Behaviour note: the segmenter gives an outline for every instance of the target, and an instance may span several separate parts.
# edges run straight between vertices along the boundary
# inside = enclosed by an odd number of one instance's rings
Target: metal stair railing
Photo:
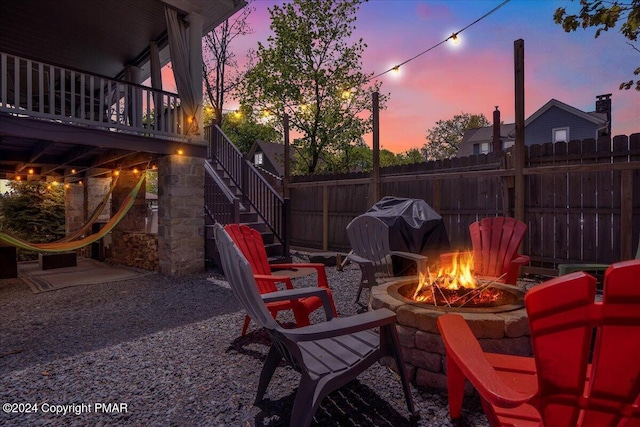
[[[222,224],[238,223],[240,219],[240,199],[230,191],[228,187],[223,182],[222,178],[218,175],[209,162],[205,162],[205,210],[210,217],[215,219]]]
[[[290,242],[289,209],[289,200],[282,197],[277,192],[226,136],[218,126],[207,129],[208,153],[208,158],[215,159],[242,193],[242,204],[251,205],[277,239],[282,243],[285,255],[289,256]]]

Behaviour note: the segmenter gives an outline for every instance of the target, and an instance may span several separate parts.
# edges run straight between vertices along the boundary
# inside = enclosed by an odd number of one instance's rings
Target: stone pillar
[[[200,272],[204,271],[204,159],[175,155],[169,155],[159,159],[158,170],[158,239],[159,269],[161,274],[173,276]]]
[[[137,233],[144,232],[145,228],[146,207],[145,198],[145,184],[143,183],[142,187],[138,193],[133,206],[120,222],[114,228],[111,233],[111,259],[115,263],[130,265],[127,254],[130,253],[125,236],[130,233]],[[140,174],[124,170],[120,172],[117,184],[112,194],[111,205],[111,215],[113,216],[119,210],[125,199],[138,182]]]
[[[84,194],[84,190],[83,186],[73,183],[65,184],[65,234],[68,235],[82,227],[85,222]]]
[[[84,188],[84,216],[83,223],[89,220],[89,218],[96,208],[102,201],[109,190],[112,183],[112,178],[99,178],[92,177],[84,179],[85,184],[79,188]],[[110,203],[109,202],[96,222],[102,222],[106,223],[109,219],[111,214]]]

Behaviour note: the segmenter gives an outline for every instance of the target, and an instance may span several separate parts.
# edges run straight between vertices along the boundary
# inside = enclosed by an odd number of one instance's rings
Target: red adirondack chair
[[[517,254],[528,226],[524,223],[511,217],[489,217],[473,223],[469,227],[471,237],[475,274],[492,278],[499,278],[499,282],[516,285],[520,267],[530,262],[530,256]],[[441,263],[446,264],[451,262],[452,254],[441,254],[440,259]]]
[[[327,288],[334,316],[337,314],[328,284],[324,265],[320,263],[270,264],[267,255],[261,234],[256,230],[245,225],[229,224],[223,227],[233,240],[250,264],[261,294],[279,291],[275,283],[284,283],[286,289],[294,289],[291,278],[285,275],[272,274],[272,269],[292,269],[311,268],[316,270],[318,287]],[[292,310],[298,327],[310,325],[309,314],[323,306],[320,297],[313,296],[289,301],[279,301],[266,304],[267,308],[275,319],[279,311],[286,310]],[[247,314],[242,330],[243,337],[246,333],[251,319]]]
[[[612,264],[605,273],[603,299],[596,302],[596,279],[582,271],[553,279],[530,290],[525,297],[533,347],[534,357],[497,356],[483,351],[463,317],[453,314],[447,314],[438,318],[438,325],[445,343],[450,416],[454,419],[460,418],[463,400],[465,379],[469,380],[481,396],[484,410],[492,426],[640,426],[640,290],[640,259]],[[496,369],[496,360],[502,363],[502,368]],[[509,362],[512,369],[504,369]]]

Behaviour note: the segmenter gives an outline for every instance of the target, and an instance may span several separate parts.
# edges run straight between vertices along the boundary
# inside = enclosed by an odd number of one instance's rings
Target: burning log
[[[441,266],[435,275],[428,268],[427,275],[420,274],[418,283],[410,299],[418,302],[449,307],[461,307],[467,305],[478,307],[502,304],[505,298],[509,299],[508,293],[492,286],[502,279],[504,275],[484,283],[476,278],[473,272],[473,253],[457,253],[453,255],[451,265]]]

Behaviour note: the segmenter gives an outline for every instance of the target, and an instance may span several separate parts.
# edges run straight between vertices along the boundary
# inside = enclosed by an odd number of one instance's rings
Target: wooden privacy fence
[[[377,184],[380,197],[391,196],[423,199],[443,216],[452,249],[470,248],[469,224],[486,216],[513,216],[516,211],[515,200],[523,200],[524,221],[529,225],[522,252],[531,257],[530,272],[550,273],[561,262],[595,262],[608,263],[631,258],[635,252],[640,234],[640,133],[632,135],[561,143],[526,146],[524,176],[525,194],[519,198],[515,197],[514,183],[515,173],[511,163],[511,151],[381,169],[378,183],[367,173],[294,177],[289,185],[292,223],[291,244],[298,247],[342,251],[351,250],[344,228],[352,219],[368,210],[378,200],[373,200],[374,189]]]

